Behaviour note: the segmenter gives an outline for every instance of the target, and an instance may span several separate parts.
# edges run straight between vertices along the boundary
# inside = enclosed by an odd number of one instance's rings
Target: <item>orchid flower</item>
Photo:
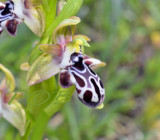
[[[41,44],[39,47],[42,52],[45,52],[40,56],[39,56],[31,66],[28,72],[27,80],[30,86],[41,82],[48,79],[53,76],[59,73],[59,81],[60,85],[64,88],[67,88],[73,85],[75,85],[80,101],[86,105],[93,108],[98,106],[102,104],[104,100],[105,92],[103,85],[100,79],[97,74],[94,73],[91,69],[92,67],[97,66],[103,66],[106,64],[99,60],[85,56],[83,56],[81,49],[81,47],[85,46],[89,47],[89,44],[86,42],[90,40],[86,36],[80,35],[78,35],[74,36],[74,31],[75,27],[80,21],[81,20],[77,17],[72,17],[70,18],[65,20],[60,23],[56,28],[53,33],[53,35],[52,42],[55,44]]]
[[[15,127],[19,130],[21,135],[25,135],[24,134],[26,119],[25,112],[23,108],[20,103],[19,103],[15,100],[18,96],[18,93],[14,93],[13,91],[15,88],[15,82],[14,78],[8,69],[6,69],[1,63],[0,66],[0,70],[2,70],[5,74],[6,77],[4,78],[0,84],[0,117],[2,117],[12,124]],[[15,98],[12,100],[13,96]],[[14,96],[15,95],[17,96]]]
[[[41,1],[42,0],[9,0],[6,2],[0,2],[0,35],[4,29],[7,29],[8,33],[14,36],[15,34],[16,36],[17,26],[17,25],[23,22],[24,21],[25,23],[36,35],[41,36],[44,31],[45,27],[45,23],[44,16],[42,9],[41,5],[40,7]]]

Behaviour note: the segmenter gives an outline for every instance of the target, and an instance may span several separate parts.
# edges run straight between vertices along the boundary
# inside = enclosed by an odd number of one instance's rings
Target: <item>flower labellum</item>
[[[67,70],[65,71],[60,72],[60,85],[65,88],[66,88],[72,85],[70,83],[74,84],[76,87],[76,88],[80,101],[90,107],[96,107],[100,105],[101,105],[104,100],[105,92],[103,85],[100,79],[97,74],[93,72],[90,68],[91,64],[95,63],[94,62],[87,60],[89,61],[84,61],[84,58],[82,54],[80,53],[73,53],[71,56],[70,60],[71,60],[73,64],[71,66],[64,68]],[[88,63],[89,62],[91,63]]]

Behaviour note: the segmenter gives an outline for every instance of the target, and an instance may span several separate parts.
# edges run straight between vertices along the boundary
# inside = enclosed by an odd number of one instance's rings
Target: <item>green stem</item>
[[[21,140],[28,140],[30,135],[32,125],[31,121],[30,121],[27,126],[27,129],[25,134],[22,138],[21,136]]]
[[[72,95],[75,90],[75,87],[73,86],[68,89],[64,89],[60,88],[58,93],[56,93],[56,95],[53,100],[45,109],[40,112],[38,116],[35,120],[35,123],[34,121],[30,122],[29,127],[28,125],[26,133],[25,136],[21,139],[24,140],[28,140],[30,136],[31,138],[31,140],[40,140],[42,139],[44,135],[45,129],[51,116],[52,116],[57,112],[70,100]]]
[[[31,138],[31,140],[42,140],[44,135],[44,131],[45,131],[47,125],[50,118],[43,110],[39,115],[34,125],[32,130],[33,132]]]

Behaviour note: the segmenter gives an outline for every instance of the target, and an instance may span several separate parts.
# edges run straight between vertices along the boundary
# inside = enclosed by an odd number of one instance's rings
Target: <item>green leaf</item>
[[[65,112],[67,119],[68,122],[70,127],[70,131],[71,135],[74,140],[81,140],[80,136],[80,132],[78,128],[78,122],[76,116],[72,107],[70,106],[72,105],[68,106],[70,105],[66,105],[65,108]],[[72,131],[73,130],[75,131]]]
[[[64,90],[61,86],[58,91],[55,91],[55,96],[51,103],[45,108],[45,112],[50,116],[51,116],[58,111],[70,100],[71,100],[71,98],[75,90],[75,86],[71,86],[70,88],[65,89]]]
[[[47,124],[50,118],[46,113],[42,111],[40,115],[38,115],[35,123],[33,127],[33,132],[31,138],[31,140],[41,140],[44,134],[44,132],[46,129]]]
[[[52,24],[55,18],[56,14],[56,12],[57,0],[43,0],[42,4],[44,11],[46,19],[46,29]]]

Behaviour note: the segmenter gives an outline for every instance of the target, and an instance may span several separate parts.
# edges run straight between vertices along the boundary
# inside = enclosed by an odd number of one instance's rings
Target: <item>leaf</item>
[[[65,89],[61,87],[59,87],[59,90],[55,92],[55,96],[51,103],[46,107],[44,111],[50,116],[51,116],[61,109],[68,101],[70,101],[73,94],[75,90],[75,86],[72,86],[70,87],[66,89]]]
[[[46,20],[46,29],[52,24],[53,24],[56,14],[56,12],[57,0],[43,0],[42,3],[43,9],[45,14]]]

